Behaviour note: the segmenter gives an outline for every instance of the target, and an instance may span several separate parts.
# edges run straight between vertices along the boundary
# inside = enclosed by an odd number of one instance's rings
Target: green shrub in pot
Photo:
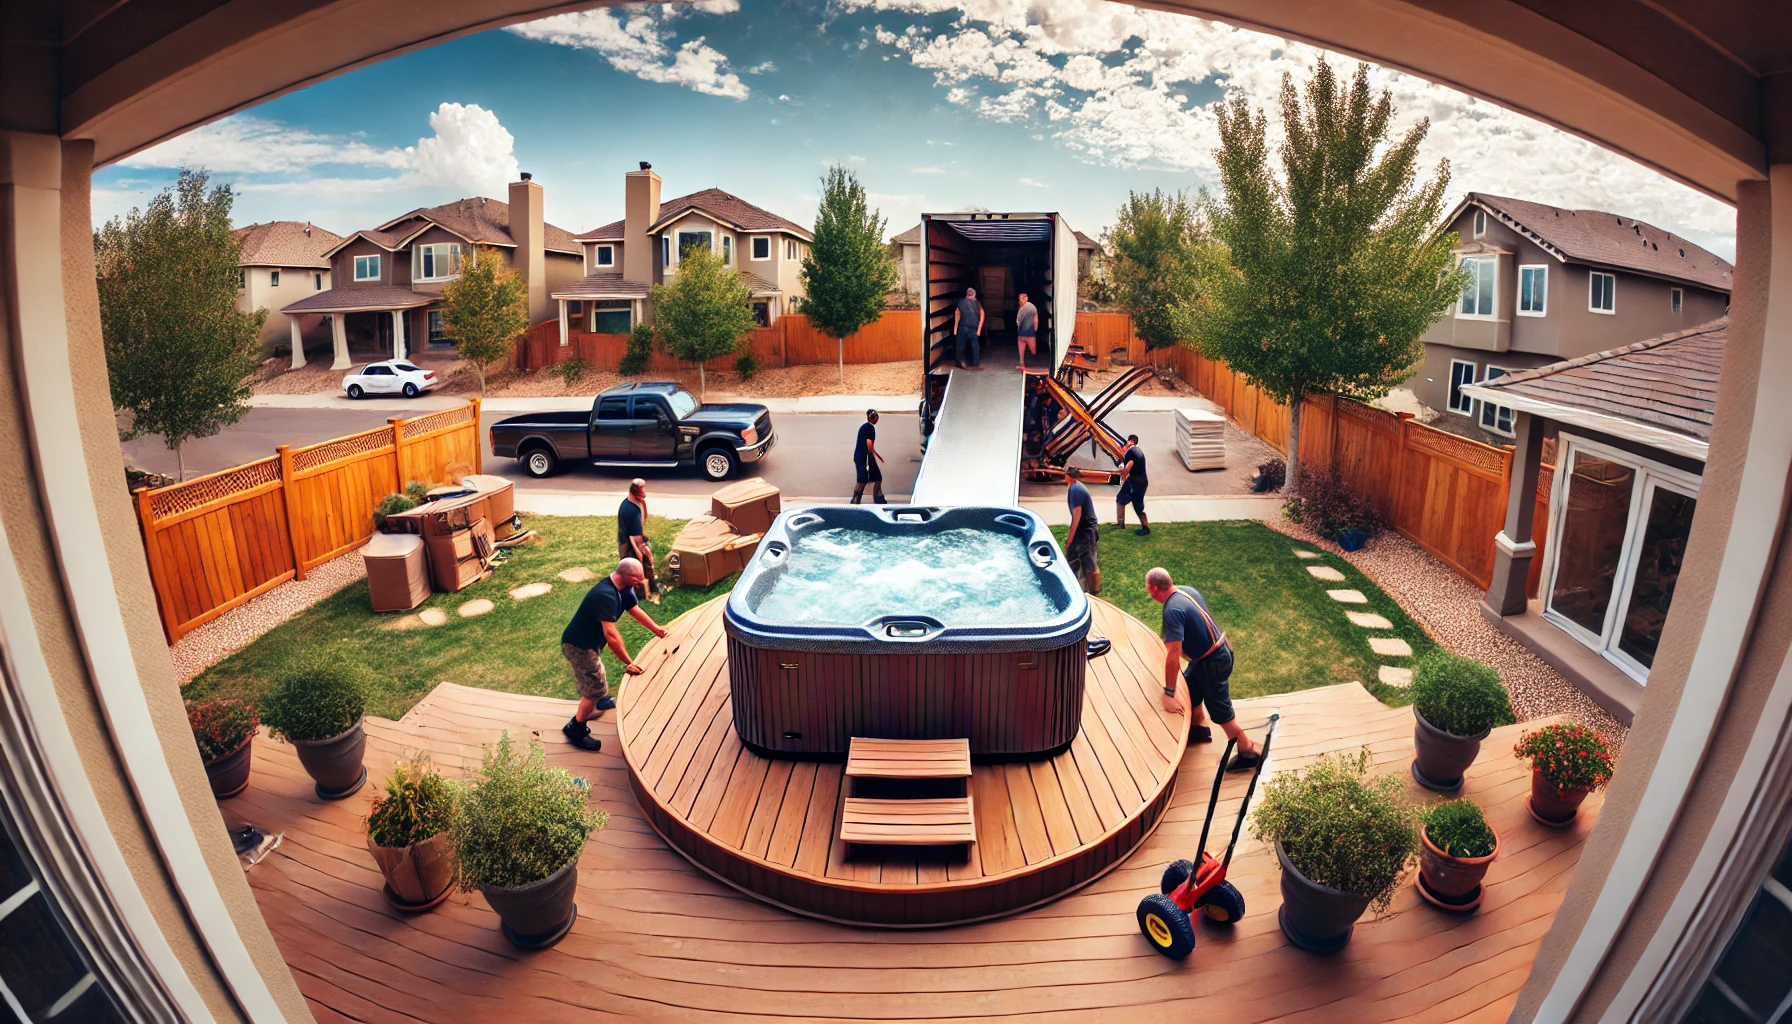
[[[1492,854],[1497,845],[1497,838],[1486,822],[1480,807],[1473,800],[1462,798],[1439,804],[1423,812],[1421,819],[1425,838],[1441,851],[1455,858],[1478,858]]]
[[[449,830],[455,817],[456,795],[453,786],[436,771],[425,754],[396,764],[385,782],[383,794],[375,798],[366,821],[368,848],[386,879],[386,896],[395,906],[405,910],[420,910],[435,906],[446,898],[455,881],[456,871]]]
[[[215,797],[223,799],[237,795],[247,787],[251,769],[251,749],[258,722],[256,710],[243,701],[226,698],[204,701],[186,701],[185,705],[194,738]]]
[[[362,723],[368,688],[363,670],[336,662],[318,660],[289,671],[277,679],[261,703],[262,719],[272,735],[292,742],[302,764],[317,784],[317,795],[324,800],[341,799],[359,790],[367,775],[363,761],[365,738]]]
[[[1421,822],[1420,876],[1417,883],[1418,890],[1425,899],[1440,908],[1456,912],[1472,911],[1479,906],[1483,893],[1483,880],[1499,849],[1499,838],[1485,820],[1482,810],[1473,800],[1463,798],[1438,804],[1422,813]]]
[[[1439,651],[1422,658],[1416,666],[1411,690],[1415,715],[1413,778],[1422,785],[1443,792],[1453,792],[1461,787],[1464,773],[1476,758],[1482,741],[1493,727],[1515,722],[1506,690],[1494,668],[1476,661]]]

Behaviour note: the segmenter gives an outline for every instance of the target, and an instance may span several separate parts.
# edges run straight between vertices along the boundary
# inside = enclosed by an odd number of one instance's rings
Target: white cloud
[[[768,60],[743,70],[745,74],[758,75],[777,72],[777,67],[773,61]]]
[[[914,174],[935,175],[942,175],[947,173],[947,167],[939,165],[934,165],[930,166],[918,166],[909,168],[909,172]]]
[[[725,55],[706,44],[702,35],[673,47],[674,22],[683,11],[695,10],[710,14],[729,14],[739,10],[739,0],[704,0],[695,4],[607,8],[564,14],[509,27],[508,31],[527,39],[596,52],[615,69],[652,82],[680,85],[701,93],[739,100],[747,99],[751,92],[739,75],[732,71]]]
[[[932,74],[948,101],[992,121],[1035,124],[1092,163],[1189,174],[1212,181],[1217,103],[1239,96],[1269,113],[1272,137],[1280,134],[1275,114],[1283,74],[1303,80],[1324,51],[1251,31],[1181,15],[1094,0],[834,0],[838,8],[912,15],[917,21],[898,31],[879,24],[866,36]],[[1571,207],[1605,208],[1678,231],[1727,255],[1735,247],[1732,209],[1609,151],[1511,111],[1404,73],[1372,67],[1374,86],[1389,90],[1401,115],[1396,131],[1429,117],[1425,160],[1450,159],[1454,196],[1473,189]],[[1355,62],[1332,54],[1333,65],[1349,71]],[[920,18],[952,15],[947,28]]]
[[[1049,188],[1049,184],[1024,176],[1017,179],[1019,184],[1030,187],[1039,188]]]

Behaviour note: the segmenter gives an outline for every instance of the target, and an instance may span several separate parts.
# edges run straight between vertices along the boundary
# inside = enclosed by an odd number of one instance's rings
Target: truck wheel
[[[1159,894],[1145,896],[1137,908],[1137,919],[1140,930],[1154,951],[1175,960],[1183,960],[1191,953],[1195,945],[1195,933],[1189,917],[1170,897]]]
[[[700,453],[698,463],[705,478],[713,482],[719,482],[732,476],[738,464],[738,458],[731,449],[721,446],[713,446]]]
[[[525,452],[519,459],[526,473],[535,478],[545,478],[557,471],[559,459],[552,450],[542,447],[538,447]]]

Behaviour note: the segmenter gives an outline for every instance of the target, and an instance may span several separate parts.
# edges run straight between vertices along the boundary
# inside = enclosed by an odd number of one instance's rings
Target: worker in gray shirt
[[[1239,727],[1229,693],[1229,679],[1234,663],[1229,640],[1210,615],[1200,594],[1192,587],[1176,586],[1168,570],[1158,567],[1147,572],[1146,583],[1149,595],[1163,606],[1160,634],[1167,650],[1164,669],[1163,706],[1168,713],[1181,714],[1184,710],[1177,683],[1179,675],[1186,682],[1193,708],[1194,719],[1188,736],[1191,743],[1212,741],[1212,731],[1202,720],[1208,717],[1239,745],[1226,771],[1241,771],[1256,767],[1261,761],[1260,748]],[[1190,662],[1184,671],[1180,663],[1185,656]]]
[[[1029,300],[1027,293],[1022,292],[1018,294],[1019,306],[1016,313],[1017,345],[1019,352],[1019,368],[1024,374],[1028,357],[1036,354],[1036,342],[1038,313],[1037,309]]]
[[[964,297],[956,303],[954,310],[954,334],[958,367],[970,370],[980,370],[980,337],[984,325],[985,313],[978,300],[975,288],[967,288]]]

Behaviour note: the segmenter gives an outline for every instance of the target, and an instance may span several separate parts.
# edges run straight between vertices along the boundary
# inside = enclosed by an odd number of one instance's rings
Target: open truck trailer
[[[1135,367],[1096,398],[1087,401],[1071,387],[1072,371],[1092,368],[1094,361],[1073,347],[1078,279],[1077,236],[1059,213],[972,213],[922,215],[924,397],[920,411],[925,453],[911,501],[916,505],[1017,506],[1022,475],[1043,479],[1056,475],[1085,440],[1118,464],[1125,442],[1100,420],[1152,375],[1148,368]],[[957,370],[953,313],[968,288],[975,288],[985,315],[980,372]],[[1022,292],[1038,310],[1037,351],[1020,373],[1015,318]]]

